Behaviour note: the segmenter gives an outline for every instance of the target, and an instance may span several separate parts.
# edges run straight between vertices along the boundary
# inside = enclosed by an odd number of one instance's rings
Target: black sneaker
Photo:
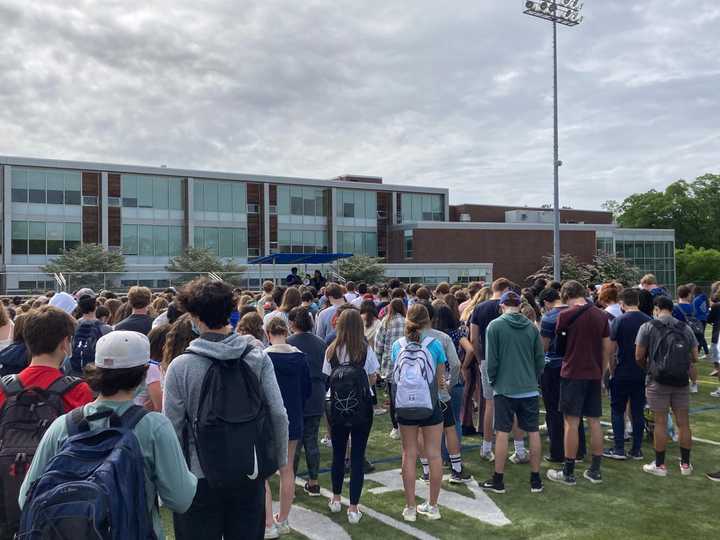
[[[552,481],[568,486],[576,486],[576,480],[574,475],[565,475],[563,469],[551,469],[547,471],[547,478]]]
[[[304,486],[304,491],[308,496],[313,497],[318,497],[322,494],[320,492],[320,488],[319,484],[314,485],[310,485],[307,481]]]
[[[624,451],[619,451],[613,448],[609,448],[604,450],[603,455],[604,457],[616,460],[626,460],[627,456]]]
[[[488,491],[491,491],[495,493],[502,494],[506,493],[504,482],[497,482],[494,477],[482,483],[480,487]]]
[[[449,481],[452,484],[464,484],[469,482],[472,478],[471,474],[463,466],[460,472],[452,471]]]
[[[544,489],[544,487],[541,479],[539,477],[536,479],[531,479],[531,493],[542,493]]]
[[[474,426],[462,426],[462,436],[467,437],[473,436],[477,436],[478,432]]]
[[[558,458],[553,458],[553,457],[549,455],[545,455],[544,458],[545,461],[551,463],[564,463],[565,460],[564,457]]]
[[[705,477],[714,482],[720,482],[720,471],[718,471],[714,472],[706,473]]]
[[[588,469],[583,473],[583,477],[589,481],[594,484],[602,484],[602,473],[598,470],[596,471],[591,469]]]
[[[644,460],[644,456],[642,450],[633,451],[631,450],[628,455],[631,459],[636,460]]]

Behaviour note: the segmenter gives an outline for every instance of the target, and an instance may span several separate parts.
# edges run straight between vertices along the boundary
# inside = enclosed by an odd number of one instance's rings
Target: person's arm
[[[604,337],[602,342],[603,352],[603,364],[602,369],[603,375],[609,368],[610,364],[614,359],[615,344],[611,340],[609,337]]]
[[[461,364],[455,347],[451,338],[446,335],[444,341],[444,350],[448,363],[450,371],[450,387],[455,386],[459,380]]]
[[[535,352],[534,350],[535,368],[536,376],[540,377],[545,368],[545,350],[543,341],[540,336],[539,332],[536,332],[535,341]]]
[[[147,385],[148,396],[152,404],[152,411],[162,411],[162,390],[160,382],[157,381]]]
[[[635,350],[635,358],[637,365],[643,369],[647,369],[647,363],[649,344],[649,332],[650,322],[645,322],[640,328],[636,337]]]
[[[482,351],[480,350],[479,335],[479,326],[473,322],[472,322],[470,326],[470,341],[473,347],[473,350],[476,358],[479,360],[482,358]]]
[[[26,501],[28,491],[32,485],[43,473],[50,459],[55,456],[59,448],[59,441],[63,438],[67,436],[66,423],[66,417],[63,415],[55,419],[43,436],[35,452],[30,468],[27,473],[20,488],[18,499],[19,507],[22,509]]]
[[[179,364],[175,360],[168,368],[165,378],[165,382],[162,403],[162,412],[170,421],[175,431],[178,441],[183,441],[187,418],[185,400],[184,390],[178,376]]]
[[[497,352],[498,354],[496,339],[496,333],[491,322],[486,331],[485,350],[486,355],[485,358],[487,369],[488,378],[492,385],[494,382],[497,374],[498,362]]]
[[[260,380],[270,413],[276,447],[276,453],[279,467],[286,465],[288,457],[288,417],[277,381],[273,365],[267,353],[262,352],[263,357]]]
[[[469,369],[473,362],[475,358],[474,351],[471,343],[469,339],[465,337],[462,337],[459,342],[461,347],[465,353],[462,365],[462,369],[465,370]]]
[[[383,322],[378,329],[377,333],[375,337],[375,345],[374,349],[377,355],[378,362],[382,367],[383,363],[383,359],[385,355],[386,341],[386,337],[387,335],[385,323]]]
[[[189,470],[179,442],[172,425],[166,418],[160,416],[161,420],[153,429],[153,440],[155,461],[154,465],[155,469],[153,481],[164,506],[175,512],[182,514],[188,510],[192,503],[196,493],[197,479]]]

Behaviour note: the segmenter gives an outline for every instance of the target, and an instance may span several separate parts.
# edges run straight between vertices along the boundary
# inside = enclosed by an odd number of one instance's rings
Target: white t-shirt
[[[380,366],[374,351],[373,351],[372,347],[368,346],[364,368],[368,376],[379,373]],[[338,360],[340,364],[349,364],[349,359],[344,348],[338,350],[337,353]],[[331,376],[332,369],[327,353],[323,364],[322,373],[328,376]],[[373,396],[374,395],[374,391],[371,385],[370,390]]]
[[[270,313],[264,316],[263,325],[264,329],[267,329],[267,326],[270,320],[274,318],[281,318],[287,323],[289,323],[288,316],[285,312],[279,310],[275,310]]]
[[[357,299],[359,295],[357,293],[353,292],[347,292],[344,296],[346,302],[352,304],[354,300],[356,300]]]

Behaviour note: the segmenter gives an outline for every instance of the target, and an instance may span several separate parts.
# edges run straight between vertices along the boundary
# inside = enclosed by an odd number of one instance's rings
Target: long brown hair
[[[389,325],[391,320],[396,316],[399,315],[404,318],[406,315],[406,310],[404,302],[401,298],[395,298],[388,304],[384,322],[386,330]]]
[[[106,300],[104,306],[110,311],[110,316],[108,320],[108,324],[114,324],[116,321],[116,315],[122,305],[122,303],[119,299],[115,298],[110,298]]]
[[[4,305],[0,304],[0,327],[2,327],[10,323],[11,322],[6,309]]]
[[[358,310],[354,309],[348,309],[342,313],[338,319],[336,326],[336,338],[328,348],[327,355],[333,368],[339,364],[339,359],[336,354],[341,350],[344,349],[351,364],[362,368],[365,364],[368,346],[364,332],[364,323]]]
[[[260,341],[265,341],[266,339],[265,332],[263,328],[263,320],[257,311],[251,311],[242,316],[238,324],[238,332],[242,335],[250,335]]]
[[[420,304],[413,304],[408,310],[405,322],[405,335],[409,341],[417,342],[421,342],[421,336],[422,330],[426,328],[430,323],[430,319],[428,311],[424,305]]]
[[[301,293],[297,288],[291,287],[284,292],[282,299],[282,302],[278,310],[282,312],[287,313],[293,308],[297,307],[301,305]]]
[[[176,357],[182,354],[190,343],[198,336],[193,332],[191,318],[189,314],[182,314],[171,326],[166,336],[163,349],[162,368],[166,372],[170,364]]]

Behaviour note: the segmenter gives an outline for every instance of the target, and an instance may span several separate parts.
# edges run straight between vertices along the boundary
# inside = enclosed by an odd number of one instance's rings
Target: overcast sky
[[[522,14],[524,0],[261,0],[48,1],[0,0],[0,150],[1,154],[327,178],[346,173],[380,175],[389,183],[450,187],[452,203],[541,204],[552,200],[552,24]],[[709,172],[720,173],[720,2],[711,0],[585,0],[585,23],[575,28],[559,27],[562,205],[597,209],[602,202]]]

